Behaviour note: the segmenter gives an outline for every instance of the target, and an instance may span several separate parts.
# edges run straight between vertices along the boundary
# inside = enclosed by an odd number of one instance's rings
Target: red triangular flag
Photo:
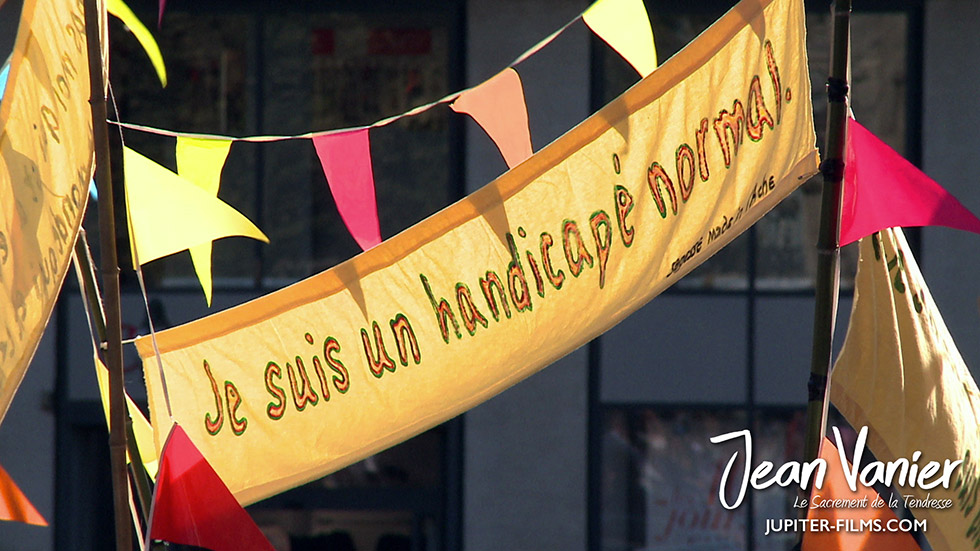
[[[40,526],[48,526],[48,524],[7,473],[0,465],[0,520],[15,521]]]
[[[274,549],[248,514],[241,506],[181,428],[174,424],[163,449],[151,507],[149,531],[149,539],[206,548],[215,551],[274,551]]]
[[[159,0],[158,13],[158,28],[162,28],[162,18],[164,14],[166,0]]]
[[[980,233],[980,221],[955,198],[939,185],[853,119],[849,117],[845,161],[845,176],[839,245],[843,246],[880,230],[891,227],[942,226]]]
[[[365,251],[381,242],[380,229],[377,208],[368,128],[346,132],[314,136],[312,139],[330,189],[340,214],[346,226],[360,247]]]
[[[507,68],[490,79],[463,93],[450,107],[456,112],[469,114],[487,133],[497,146],[509,168],[515,167],[533,154],[530,136],[527,109],[522,83],[518,74],[513,68]]]
[[[825,437],[820,455],[827,463],[827,473],[822,488],[814,488],[812,492],[812,506],[835,500],[867,500],[868,508],[808,508],[807,520],[827,519],[826,530],[819,529],[820,520],[816,522],[818,529],[805,531],[802,542],[802,551],[920,551],[920,546],[908,532],[889,531],[889,522],[898,519],[887,503],[877,507],[871,506],[879,496],[877,492],[858,483],[853,493],[848,486],[837,449],[831,441]],[[861,526],[861,521],[881,526],[882,531],[877,531]]]

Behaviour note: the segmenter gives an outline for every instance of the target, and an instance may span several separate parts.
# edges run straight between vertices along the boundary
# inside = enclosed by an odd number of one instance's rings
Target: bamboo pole
[[[85,229],[80,227],[75,246],[75,260],[78,264],[79,272],[85,300],[89,305],[89,309],[93,314],[93,319],[99,343],[107,342],[105,314],[97,287],[94,269],[91,259]],[[131,416],[127,407],[125,418],[127,441],[127,449],[130,460],[130,466],[129,473],[133,480],[142,513],[140,520],[141,525],[145,525],[145,516],[149,514],[149,509],[151,496],[149,476],[144,467],[140,451],[137,445]]]
[[[115,226],[107,122],[107,114],[100,34],[99,0],[85,0],[85,18],[90,82],[92,118],[96,166],[96,179],[100,199],[98,212],[102,271],[106,319],[106,347],[104,351],[109,374],[110,419],[109,438],[115,519],[115,535],[117,551],[132,550],[132,531],[129,527],[129,492],[126,462],[126,447],[124,381],[121,340],[121,314],[118,259],[116,249]]]
[[[828,103],[825,156],[820,168],[823,176],[823,187],[820,226],[817,247],[818,254],[815,293],[815,305],[810,379],[808,385],[807,427],[803,459],[810,462],[818,457],[825,430],[828,403],[829,375],[832,359],[832,348],[839,287],[839,237],[846,126],[848,85],[847,78],[849,32],[851,0],[836,0],[833,9],[833,28],[830,71],[827,85]]]
[[[82,287],[83,294],[93,314],[93,320],[99,344],[106,342],[106,335],[105,314],[103,310],[101,300],[95,279],[95,274],[88,245],[86,229],[80,227],[74,248],[75,260],[78,266]]]

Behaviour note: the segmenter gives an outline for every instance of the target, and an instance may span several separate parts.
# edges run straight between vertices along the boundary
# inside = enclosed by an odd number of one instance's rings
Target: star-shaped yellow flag
[[[211,302],[211,242],[222,237],[243,236],[268,242],[268,238],[250,221],[231,206],[217,198],[221,170],[231,141],[179,138],[177,149],[179,175],[132,150],[124,147],[124,172],[127,204],[134,258],[139,265],[189,248],[209,306]]]

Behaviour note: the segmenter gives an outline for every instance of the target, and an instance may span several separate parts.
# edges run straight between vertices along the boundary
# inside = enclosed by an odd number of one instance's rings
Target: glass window
[[[301,487],[250,506],[248,511],[276,549],[296,551],[309,550],[426,550],[441,549],[439,525],[444,522],[442,495],[446,431],[438,427],[344,469]]]
[[[677,284],[678,289],[746,290],[749,262],[755,263],[755,288],[770,291],[794,291],[812,288],[815,271],[815,247],[819,217],[822,180],[819,175],[802,186],[757,223],[754,229],[734,241]],[[853,110],[859,121],[899,152],[906,152],[908,47],[909,13],[903,11],[852,14],[851,51],[875,54],[853,56],[850,83]],[[698,3],[698,5],[647,3],[659,57],[662,63],[686,45],[725,12],[730,2]],[[818,148],[823,148],[827,102],[824,87],[829,66],[830,28],[829,10],[807,13],[807,42]],[[599,45],[596,58],[600,84],[599,105],[605,105],[638,80],[636,72],[611,49]],[[853,246],[843,249],[841,276],[844,289],[852,286],[857,252]],[[755,239],[754,253],[749,246],[749,241]]]
[[[728,503],[734,503],[738,497],[745,454],[745,439],[737,438],[718,444],[710,443],[712,437],[745,429],[749,423],[746,409],[675,408],[641,407],[603,407],[600,507],[602,551],[701,551],[739,551],[747,548],[750,529],[754,536],[754,550],[787,551],[796,543],[796,533],[764,535],[767,518],[795,518],[797,511],[791,508],[796,489],[774,486],[763,491],[749,490],[739,507],[729,510],[720,504],[719,491],[723,492]],[[779,465],[789,461],[798,461],[802,453],[805,412],[800,409],[767,409],[758,411],[752,435],[752,465],[767,460]],[[721,488],[725,470],[735,452],[740,455],[725,486]]]
[[[176,5],[167,11],[165,25],[154,31],[167,62],[169,85],[162,89],[135,39],[118,24],[113,24],[113,60],[111,80],[121,120],[174,131],[238,136],[289,135],[367,125],[442,97],[450,91],[450,40],[454,40],[452,11],[386,10],[330,12],[315,8],[266,14],[231,11],[183,11]],[[213,250],[215,289],[255,286],[272,290],[322,271],[361,252],[339,216],[311,140],[305,138],[262,143],[235,141],[225,165],[219,196],[254,221],[271,240],[268,245],[240,237],[217,241]],[[453,158],[448,108],[442,106],[370,131],[371,151],[382,237],[390,237],[442,208],[455,198]],[[192,288],[197,285],[188,253],[180,253],[148,264],[144,269],[149,285]],[[175,170],[175,138],[126,129],[123,135],[126,145]]]
[[[806,420],[805,410],[799,409],[763,409],[757,417],[753,430],[753,466],[762,461],[770,461],[779,466],[791,461],[802,461]],[[757,551],[790,551],[797,542],[799,535],[795,532],[786,532],[765,534],[767,519],[790,519],[798,517],[800,510],[792,507],[794,500],[799,491],[798,486],[781,487],[775,485],[765,490],[746,490],[752,493],[753,507],[753,548]]]
[[[799,512],[792,508],[796,488],[772,488],[755,492],[733,511],[719,504],[720,477],[736,448],[735,440],[724,445],[711,445],[710,437],[751,427],[753,436],[753,464],[767,460],[775,464],[802,460],[811,299],[800,296],[788,302],[785,294],[811,291],[815,272],[821,178],[817,176],[783,201],[752,228],[674,286],[687,294],[660,298],[669,304],[654,308],[657,302],[622,325],[649,329],[662,327],[649,323],[646,312],[662,309],[680,326],[705,326],[706,321],[723,317],[709,312],[730,312],[737,318],[727,325],[749,327],[749,339],[764,334],[771,346],[752,344],[746,354],[736,350],[737,335],[707,329],[696,336],[712,335],[710,350],[720,349],[739,361],[747,356],[743,373],[751,382],[741,383],[742,374],[725,387],[725,397],[703,400],[718,377],[709,372],[729,368],[683,339],[668,342],[692,352],[667,359],[661,349],[638,350],[629,356],[629,364],[605,351],[608,339],[628,329],[617,329],[602,337],[599,460],[591,466],[594,487],[599,487],[590,509],[600,519],[594,524],[602,551],[665,550],[694,551],[704,549],[787,551],[797,543],[795,534],[764,534],[767,519],[794,518]],[[856,119],[898,151],[913,156],[916,140],[915,12],[906,5],[852,15],[850,87]],[[660,59],[665,61],[709,25],[733,3],[647,3]],[[826,10],[806,14],[810,76],[818,147],[823,147],[827,102],[824,87],[829,66],[830,15]],[[638,79],[637,74],[610,49],[596,42],[597,103],[606,104]],[[670,380],[645,393],[617,401],[615,376],[622,380],[639,379],[629,388],[650,388],[650,381]],[[845,289],[852,286],[857,260],[853,245],[842,250],[841,283]],[[733,312],[719,292],[745,293],[747,308]],[[772,393],[779,383],[800,380],[798,388]],[[774,318],[784,321],[776,334],[765,332]],[[669,300],[686,299],[692,303],[672,309]],[[803,349],[788,347],[793,339],[806,341]],[[847,426],[833,414],[827,425]],[[762,294],[784,296],[772,304]],[[807,329],[796,338],[795,324]],[[634,368],[657,366],[657,373]],[[778,380],[771,380],[772,370],[779,370]],[[744,391],[755,384],[755,396]],[[800,407],[781,407],[774,404],[799,404]]]
[[[265,126],[270,132],[291,134],[366,125],[445,96],[449,91],[449,24],[422,14],[384,12],[373,13],[325,13],[273,15],[263,20],[265,52],[264,113]],[[264,222],[274,247],[263,247],[264,280],[274,287],[328,268],[360,252],[339,217],[314,149],[307,140],[274,143],[266,151],[262,193]],[[382,237],[390,237],[447,205],[453,197],[450,181],[450,137],[448,109],[442,106],[370,131],[373,170]]]
[[[605,408],[603,418],[601,508],[601,549],[605,551],[713,549],[719,551],[735,551],[745,548],[746,522],[745,508],[727,510],[718,505],[718,487],[726,462],[739,449],[735,444],[711,445],[710,437],[742,429],[747,421],[743,410],[672,410],[641,407],[635,409]]]

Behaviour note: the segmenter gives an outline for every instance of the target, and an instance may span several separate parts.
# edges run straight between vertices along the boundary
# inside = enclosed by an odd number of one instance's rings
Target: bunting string
[[[84,284],[85,277],[82,271],[83,263],[79,260],[77,251],[73,250],[71,256],[81,295],[81,302],[87,322],[92,348],[93,361],[100,390],[100,396],[105,410],[107,427],[109,422],[109,389],[108,370],[99,358],[100,340],[94,329],[94,320],[102,315],[101,309],[95,311],[85,295]],[[144,467],[151,478],[156,478],[157,466],[157,456],[152,444],[153,430],[148,421],[126,392],[125,397],[126,406],[133,423],[133,427],[137,438],[137,445],[143,460]],[[92,265],[91,252],[87,242],[84,237],[80,235],[87,261],[83,264]],[[100,305],[102,301],[97,284],[95,290],[96,295],[95,299]],[[134,517],[134,522],[139,529],[139,517]]]
[[[612,18],[607,14],[614,10],[619,11],[623,19],[634,19],[638,13],[646,14],[642,0],[598,0],[563,26],[521,54],[501,70],[512,69],[544,48],[572,25],[590,14],[603,13],[603,25],[597,25],[593,20],[596,16],[588,17],[587,26],[635,67],[643,77],[653,70],[650,59],[656,66],[656,53],[654,48],[652,32],[645,30],[641,31],[641,38],[631,41],[625,41],[630,46],[623,46],[625,40],[617,36],[616,27],[608,23]],[[485,84],[482,82],[471,87],[451,93],[440,99],[415,107],[408,111],[385,118],[368,125],[307,132],[293,135],[267,135],[235,136],[207,133],[190,133],[119,121],[108,122],[130,130],[170,137],[186,137],[216,140],[226,140],[261,143],[300,139],[307,139],[385,126],[404,118],[418,115],[438,105],[453,102],[460,96]],[[627,25],[631,29],[638,27],[635,21]],[[648,37],[650,51],[644,51]]]
[[[140,263],[136,250],[136,246],[131,246],[133,260],[147,319],[151,340],[154,350],[162,386],[165,404],[167,408],[168,416],[172,417],[170,400],[165,375],[163,369],[163,364],[157,341],[155,329],[151,314],[148,297]],[[108,93],[113,109],[114,115],[119,119],[119,111],[111,83],[108,86]],[[119,131],[120,143],[122,147],[125,147],[125,141],[121,127]],[[130,240],[133,244],[133,236],[131,232],[131,225],[126,225],[130,230]],[[127,205],[126,212],[129,217],[128,198],[127,194]]]
[[[311,140],[318,156],[329,188],[344,224],[363,251],[382,242],[378,212],[369,136],[371,129],[382,127],[404,118],[420,114],[440,104],[449,103],[454,111],[470,115],[487,133],[503,156],[509,169],[533,155],[523,83],[514,67],[545,47],[576,21],[583,20],[588,28],[616,50],[644,77],[656,68],[656,53],[648,16],[642,0],[599,0],[562,27],[524,52],[499,73],[477,85],[368,125],[291,135],[263,135],[236,137],[213,134],[187,133],[116,121],[121,135],[124,128],[176,138],[177,174],[124,146],[124,172],[126,183],[126,199],[133,256],[142,258],[135,266],[188,248],[209,307],[211,302],[211,242],[222,237],[240,235],[268,242],[268,238],[245,217],[217,198],[220,175],[233,141],[268,142],[298,139]],[[178,218],[196,221],[171,230],[170,221]]]

